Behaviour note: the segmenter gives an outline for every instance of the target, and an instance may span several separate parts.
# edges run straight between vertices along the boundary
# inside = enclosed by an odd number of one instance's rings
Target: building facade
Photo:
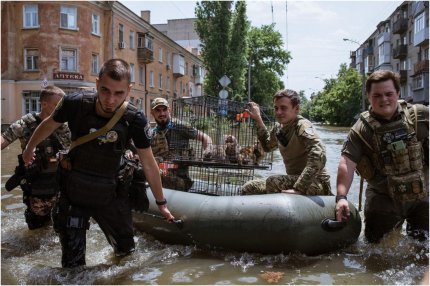
[[[56,85],[68,93],[86,89],[94,90],[96,78],[103,62],[111,58],[122,58],[130,64],[132,71],[132,87],[129,100],[139,108],[144,110],[150,121],[149,104],[156,97],[163,97],[169,99],[185,97],[202,96],[203,71],[201,58],[181,46],[151,25],[145,18],[148,12],[143,12],[138,16],[118,1],[1,1],[2,18],[1,81],[2,107],[2,124],[12,122],[27,112],[40,111],[39,95],[42,88],[47,85]]]
[[[351,52],[351,67],[355,68],[362,74],[367,75],[376,70],[391,70],[400,74],[401,86],[401,98],[414,103],[418,103],[429,104],[429,5],[429,1],[406,1],[401,3],[393,13],[386,20],[382,21],[377,25],[376,29],[360,46],[356,51]]]
[[[169,19],[167,24],[153,24],[153,26],[173,40],[177,43],[185,48],[195,54],[200,55],[201,51],[201,41],[195,28],[197,18],[189,18],[185,19]]]

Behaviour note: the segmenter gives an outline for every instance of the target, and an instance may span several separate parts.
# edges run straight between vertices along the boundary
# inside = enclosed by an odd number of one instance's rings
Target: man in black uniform
[[[67,96],[59,103],[53,114],[40,124],[30,140],[23,154],[23,158],[26,164],[32,164],[34,147],[54,130],[64,122],[68,122],[72,137],[72,146],[67,158],[71,161],[68,170],[62,168],[59,200],[55,211],[54,226],[59,235],[62,248],[62,267],[73,267],[85,264],[86,231],[89,227],[90,216],[98,223],[115,252],[117,256],[126,255],[134,251],[134,245],[131,212],[128,197],[128,191],[119,184],[118,174],[121,164],[121,158],[125,151],[128,142],[132,139],[138,155],[143,166],[143,171],[148,181],[161,213],[170,223],[174,218],[167,207],[167,203],[162,191],[159,171],[150,147],[150,127],[143,113],[131,105],[127,106],[125,112],[110,130],[90,141],[79,145],[73,148],[77,139],[104,127],[111,118],[118,112],[125,101],[131,88],[130,79],[130,67],[123,59],[110,59],[103,65],[96,80],[97,94],[84,94],[80,93]]]

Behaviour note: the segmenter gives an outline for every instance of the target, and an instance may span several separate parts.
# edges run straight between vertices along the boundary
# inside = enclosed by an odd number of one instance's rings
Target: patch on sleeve
[[[304,129],[304,133],[305,133],[311,136],[315,135],[315,133],[313,127],[311,126],[312,127],[308,127]]]
[[[148,140],[151,140],[153,136],[154,132],[152,128],[151,128],[149,123],[147,123],[144,129],[144,132]]]

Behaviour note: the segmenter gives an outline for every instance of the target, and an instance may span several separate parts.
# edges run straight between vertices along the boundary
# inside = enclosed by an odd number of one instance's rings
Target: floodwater
[[[160,242],[145,233],[135,233],[136,251],[130,256],[120,259],[115,258],[111,248],[97,224],[92,224],[87,234],[87,266],[71,270],[61,268],[61,245],[51,226],[33,231],[28,230],[23,215],[25,208],[22,202],[22,193],[18,188],[9,193],[4,188],[4,183],[11,176],[17,161],[16,157],[20,145],[16,142],[1,152],[1,172],[1,284],[204,284],[327,284],[331,285],[338,284],[391,284],[402,285],[419,284],[428,267],[429,257],[428,240],[420,243],[405,236],[405,231],[389,234],[379,245],[371,245],[365,242],[363,232],[355,244],[336,252],[317,256],[308,256],[297,254],[267,255],[226,251],[216,251],[202,250],[193,246],[169,245]],[[316,126],[326,145],[328,158],[327,167],[331,176],[332,189],[335,190],[336,171],[342,144],[346,136],[347,129]],[[285,172],[279,154],[275,152],[275,160],[272,171],[258,171],[260,176]],[[359,180],[355,178],[348,198],[358,207]],[[271,273],[273,280],[267,278]]]

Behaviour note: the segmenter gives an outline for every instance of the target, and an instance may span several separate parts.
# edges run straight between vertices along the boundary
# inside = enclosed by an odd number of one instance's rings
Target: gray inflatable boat
[[[297,252],[309,255],[315,255],[335,251],[353,243],[357,240],[361,230],[361,220],[358,210],[350,202],[349,207],[351,211],[350,219],[346,222],[335,222],[335,198],[331,196],[307,196],[280,193],[274,194],[239,196],[215,196],[164,189],[164,194],[168,202],[169,209],[177,220],[173,223],[167,223],[160,213],[151,192],[147,191],[150,204],[148,212],[133,212],[133,221],[136,229],[150,234],[164,243],[195,245],[204,248],[243,251],[268,254],[289,253]]]

